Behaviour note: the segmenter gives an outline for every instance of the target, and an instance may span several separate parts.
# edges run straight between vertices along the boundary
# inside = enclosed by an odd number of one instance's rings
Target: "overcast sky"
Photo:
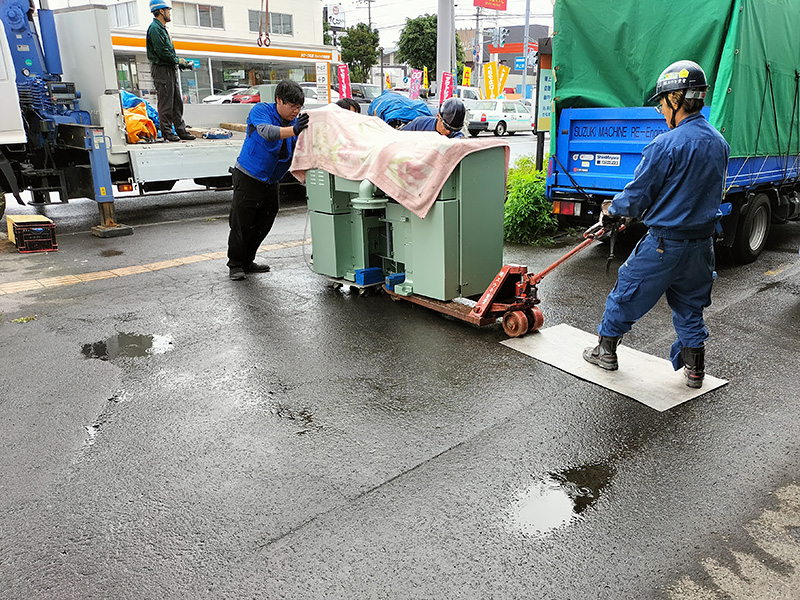
[[[381,45],[385,48],[396,47],[400,32],[404,26],[407,18],[414,18],[426,14],[436,14],[438,9],[438,0],[372,0],[371,6],[372,25],[380,31]],[[507,12],[481,9],[482,27],[494,26],[496,15],[500,25],[524,25],[526,0],[507,0]],[[340,4],[345,13],[346,26],[353,26],[360,22],[368,23],[367,0],[341,0]],[[476,10],[472,0],[461,0],[455,3],[455,11],[456,29],[474,29],[476,21]],[[530,0],[530,23],[547,25],[552,29],[552,14],[553,6],[551,0]],[[323,0],[323,4],[329,4],[328,0]],[[338,3],[332,0],[331,4]]]

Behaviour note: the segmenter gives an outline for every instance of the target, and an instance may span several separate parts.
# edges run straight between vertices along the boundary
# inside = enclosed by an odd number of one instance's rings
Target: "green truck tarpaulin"
[[[610,107],[643,106],[654,91],[656,79],[666,66],[684,58],[699,63],[706,73],[711,86],[705,103],[711,106],[710,121],[724,136],[731,146],[731,157],[800,154],[800,101],[798,90],[800,75],[800,0],[694,0],[619,0],[607,3],[599,0],[555,0],[554,12],[553,52],[554,100],[557,115],[565,107]]]

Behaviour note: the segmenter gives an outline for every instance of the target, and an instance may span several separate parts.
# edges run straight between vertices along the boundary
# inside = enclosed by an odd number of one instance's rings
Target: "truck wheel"
[[[0,190],[0,219],[4,214],[4,213],[6,205],[5,197],[5,193]]]
[[[479,130],[471,129],[468,130],[470,136],[475,137],[477,137],[479,133]]]
[[[507,130],[507,126],[505,122],[501,121],[500,120],[494,130],[494,135],[497,136],[501,136],[505,134]]]
[[[750,263],[756,260],[765,247],[771,224],[771,206],[767,194],[762,193],[755,196],[747,212],[740,220],[731,250],[735,259],[743,263]]]

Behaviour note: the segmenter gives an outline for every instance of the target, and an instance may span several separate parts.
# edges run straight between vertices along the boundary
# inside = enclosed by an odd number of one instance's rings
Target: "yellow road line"
[[[0,296],[23,292],[78,284],[87,282],[152,272],[170,268],[204,261],[222,259],[227,257],[227,252],[221,252],[206,253],[146,264],[94,272],[38,279],[26,280],[0,284]],[[311,241],[311,239],[275,244],[263,245],[259,247],[259,252],[267,252],[300,246]]]

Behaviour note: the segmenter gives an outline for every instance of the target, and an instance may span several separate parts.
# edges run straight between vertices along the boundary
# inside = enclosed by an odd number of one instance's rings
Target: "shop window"
[[[249,27],[251,32],[257,33],[260,31],[267,31],[271,34],[293,36],[293,17],[291,14],[277,13],[269,13],[269,27],[267,27],[266,19],[264,19],[264,12],[248,10],[249,22]],[[261,14],[261,19],[258,18]]]
[[[223,7],[210,5],[181,2],[172,2],[172,18],[175,24],[192,27],[198,27],[220,29],[224,29]]]
[[[108,6],[109,13],[110,27],[119,28],[133,27],[138,25],[138,14],[136,1],[130,1]]]

